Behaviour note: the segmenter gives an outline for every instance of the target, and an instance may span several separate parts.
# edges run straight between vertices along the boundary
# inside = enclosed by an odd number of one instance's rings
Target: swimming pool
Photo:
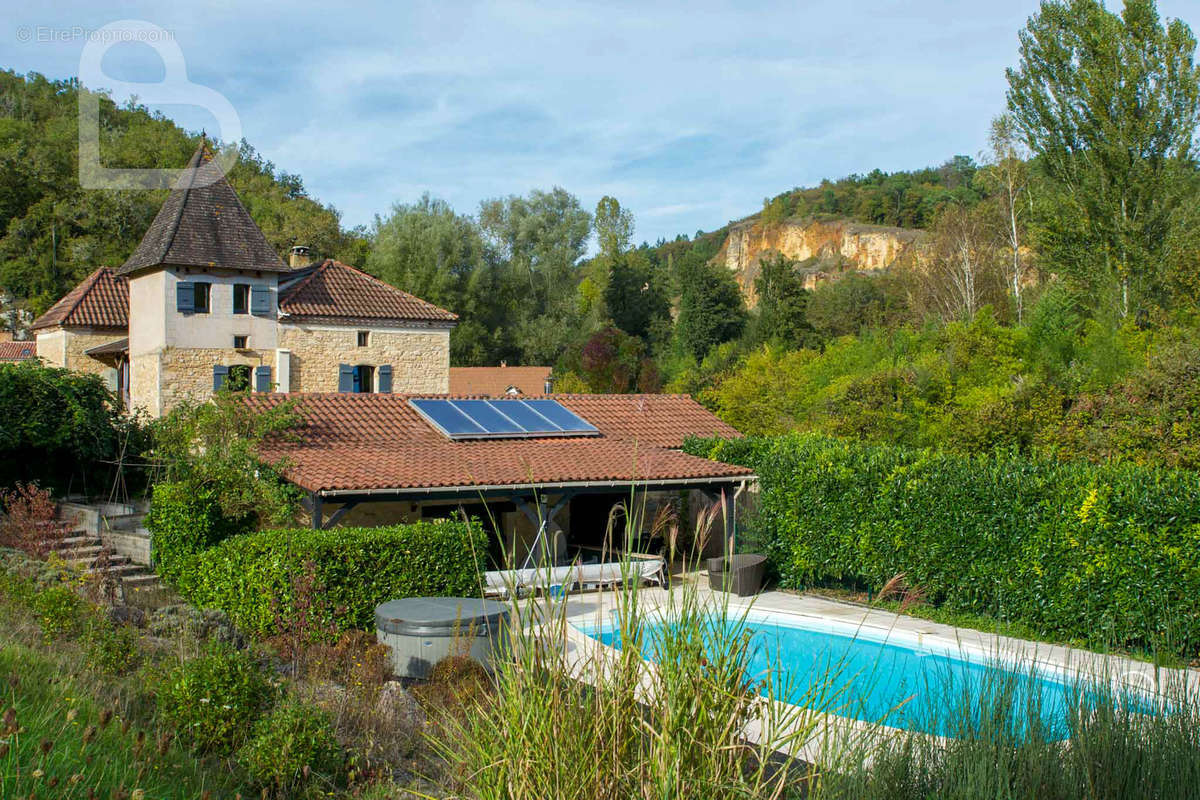
[[[1041,736],[1058,741],[1069,736],[1068,710],[1081,694],[1058,674],[1014,667],[993,656],[972,655],[954,646],[918,643],[883,631],[839,630],[815,620],[807,627],[802,618],[782,620],[773,615],[752,615],[724,625],[750,637],[749,678],[758,681],[772,674],[776,699],[875,724],[945,736],[961,735],[966,728],[996,723],[998,709],[1008,709],[1003,722],[1022,736],[1035,723]],[[620,648],[619,630],[612,624],[600,626],[577,626],[583,633],[609,646]],[[643,651],[653,661],[665,623],[646,624]]]

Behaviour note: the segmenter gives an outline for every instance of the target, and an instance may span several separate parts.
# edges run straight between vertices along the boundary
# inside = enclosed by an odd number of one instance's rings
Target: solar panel
[[[536,400],[519,401],[524,403],[553,423],[563,429],[578,432],[594,432],[598,433],[598,429],[556,401],[545,399],[534,399]]]
[[[410,399],[410,404],[433,426],[451,439],[518,438],[580,436],[597,435],[599,430],[554,400],[497,399],[493,400],[455,400],[439,399]]]
[[[495,434],[504,433],[524,433],[525,429],[519,424],[507,417],[484,400],[456,400],[450,401],[452,405],[470,418],[487,432]]]
[[[486,431],[460,410],[444,400],[431,400],[415,399],[410,401],[413,407],[435,426],[448,436],[452,438],[486,435]]]

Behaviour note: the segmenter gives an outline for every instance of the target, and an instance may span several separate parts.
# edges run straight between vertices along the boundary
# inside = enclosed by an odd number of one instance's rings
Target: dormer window
[[[237,315],[249,314],[250,298],[250,294],[251,288],[249,284],[233,284],[233,313]]]
[[[210,305],[211,283],[205,282],[197,282],[193,284],[193,313],[210,313]]]

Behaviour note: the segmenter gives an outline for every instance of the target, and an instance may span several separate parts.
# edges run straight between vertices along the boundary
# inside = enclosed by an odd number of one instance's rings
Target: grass
[[[230,797],[243,786],[216,764],[196,758],[137,710],[138,702],[127,689],[96,680],[96,676],[75,672],[69,651],[56,655],[7,637],[0,646],[0,705],[4,708],[0,729],[0,797],[108,798],[113,797],[181,798]]]

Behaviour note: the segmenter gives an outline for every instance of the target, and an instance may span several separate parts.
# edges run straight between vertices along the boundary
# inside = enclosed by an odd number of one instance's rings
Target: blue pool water
[[[729,625],[750,638],[751,654],[748,677],[758,682],[773,674],[776,699],[864,721],[944,736],[962,735],[965,727],[979,726],[985,717],[995,718],[997,708],[1008,708],[1007,725],[1020,737],[1034,723],[1045,738],[1060,739],[1068,737],[1067,710],[1079,694],[1063,682],[1032,671],[1014,671],[1001,666],[996,659],[971,659],[960,653],[915,647],[900,643],[752,619]],[[655,660],[663,625],[647,625],[643,645],[646,657]],[[620,636],[613,627],[583,631],[610,646],[620,647]]]

